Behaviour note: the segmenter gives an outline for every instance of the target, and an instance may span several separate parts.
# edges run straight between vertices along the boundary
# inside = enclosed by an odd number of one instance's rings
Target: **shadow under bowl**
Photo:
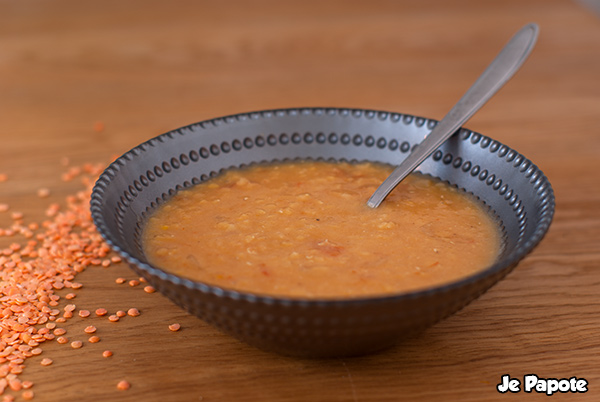
[[[512,270],[516,264],[538,244],[548,230],[554,211],[554,197],[552,187],[543,173],[524,156],[495,140],[461,128],[417,169],[475,195],[497,218],[504,241],[502,252],[494,265],[464,279],[424,290],[366,298],[321,300],[265,296],[221,288],[175,276],[149,264],[142,249],[141,234],[146,219],[158,207],[179,191],[205,181],[231,167],[241,167],[260,162],[302,159],[380,162],[395,165],[399,164],[436,124],[435,120],[381,111],[328,108],[305,108],[261,111],[218,118],[186,126],[154,138],[134,148],[113,162],[98,179],[91,198],[92,218],[101,235],[130,265],[134,271],[178,305],[225,332],[259,348],[288,355],[312,357],[335,357],[366,354],[389,347],[401,339],[416,334],[457,311],[479,296]]]

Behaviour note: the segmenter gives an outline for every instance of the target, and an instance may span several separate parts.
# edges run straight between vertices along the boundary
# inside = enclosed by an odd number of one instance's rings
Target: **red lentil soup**
[[[301,161],[276,164],[262,164],[243,169],[232,169],[208,181],[178,193],[153,213],[145,226],[142,239],[146,255],[152,265],[180,276],[230,289],[259,294],[311,298],[361,297],[416,290],[439,285],[463,278],[487,267],[497,259],[501,243],[498,224],[479,201],[450,185],[420,174],[412,174],[399,185],[377,209],[370,209],[365,202],[392,170],[392,166],[370,163],[340,163]]]

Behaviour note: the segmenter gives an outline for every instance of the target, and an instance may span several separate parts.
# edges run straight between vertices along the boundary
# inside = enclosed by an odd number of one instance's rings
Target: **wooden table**
[[[0,186],[0,203],[10,204],[12,210],[0,214],[0,227],[11,225],[10,211],[23,211],[26,222],[43,220],[46,206],[80,190],[79,183],[61,181],[65,156],[72,167],[88,162],[105,163],[146,139],[183,125],[221,115],[269,108],[319,106],[371,108],[441,118],[518,28],[534,20],[542,29],[536,50],[510,84],[465,126],[514,147],[536,163],[548,175],[558,197],[555,221],[543,242],[508,277],[462,311],[420,335],[380,354],[351,359],[307,360],[284,357],[259,351],[223,334],[179,309],[159,294],[146,294],[140,286],[116,285],[116,277],[136,278],[125,264],[89,268],[76,278],[84,285],[74,300],[80,310],[104,307],[111,311],[137,307],[143,314],[112,323],[104,318],[74,318],[63,324],[72,338],[84,339],[82,327],[94,323],[102,340],[77,350],[54,342],[45,342],[42,355],[28,359],[20,379],[34,381],[35,401],[368,401],[435,400],[487,401],[512,399],[547,400],[543,394],[499,394],[495,388],[504,373],[520,379],[531,372],[545,378],[586,378],[590,386],[587,394],[556,394],[552,400],[600,401],[600,65],[600,18],[580,3],[566,0],[439,1],[298,1],[220,2],[139,0],[90,2],[59,0],[53,2],[0,0],[0,172],[9,176]],[[133,385],[128,391],[118,391],[115,384],[123,378]],[[50,198],[39,198],[35,192],[42,186],[51,189]],[[41,357],[53,358],[53,366],[40,366]],[[169,323],[180,322],[180,332],[169,332]],[[0,249],[16,240],[0,237]],[[115,352],[110,359],[100,357],[105,348]]]

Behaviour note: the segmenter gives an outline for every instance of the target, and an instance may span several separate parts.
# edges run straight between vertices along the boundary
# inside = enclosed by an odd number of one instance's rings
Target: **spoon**
[[[537,39],[539,29],[536,24],[530,23],[517,32],[506,45],[471,87],[448,113],[433,129],[422,142],[417,145],[405,160],[400,163],[395,169],[377,189],[369,199],[367,205],[372,208],[376,208],[399,183],[414,170],[439,147],[487,102],[514,74],[521,66],[531,52]]]

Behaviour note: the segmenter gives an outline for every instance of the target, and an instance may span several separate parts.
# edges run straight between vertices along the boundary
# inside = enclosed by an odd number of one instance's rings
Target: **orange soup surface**
[[[491,265],[498,256],[501,242],[497,223],[478,201],[454,187],[420,174],[413,174],[403,181],[377,209],[370,209],[365,202],[394,168],[372,163],[357,164],[302,161],[276,164],[263,164],[244,169],[232,169],[208,181],[178,193],[154,212],[145,225],[142,239],[146,256],[152,265],[180,276],[230,289],[260,294],[310,298],[332,298],[372,296],[421,289],[447,283],[470,275]]]

